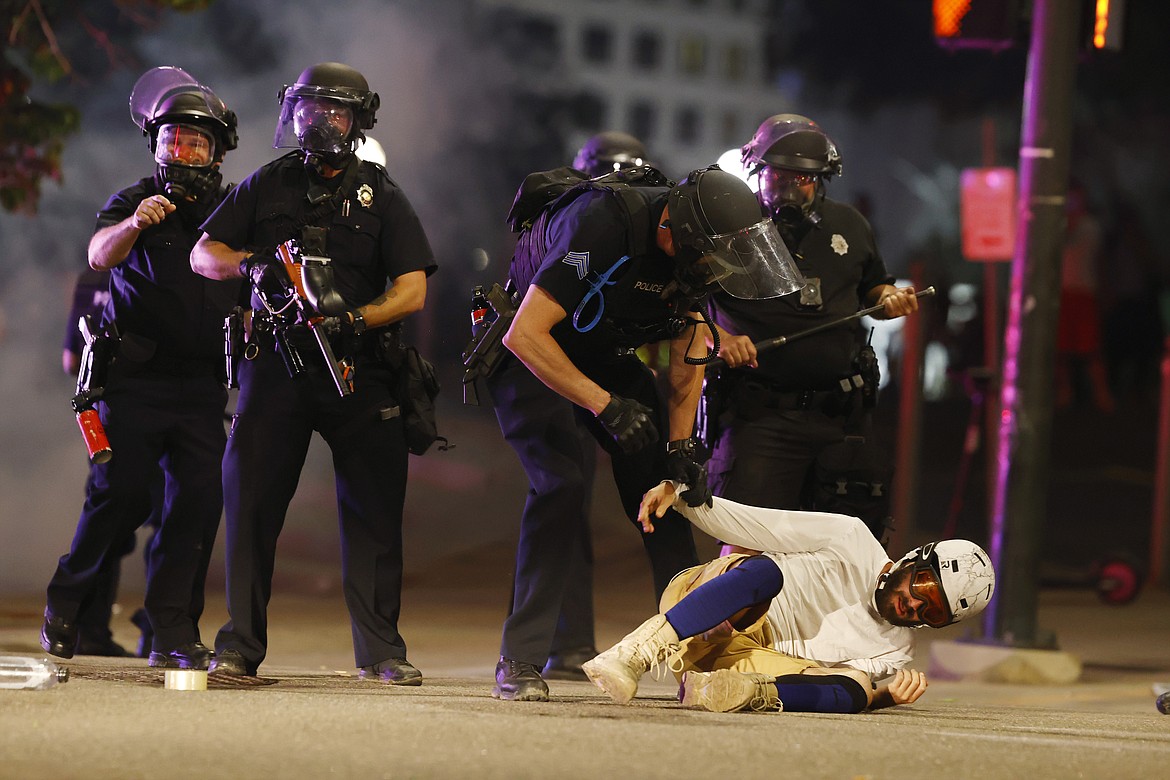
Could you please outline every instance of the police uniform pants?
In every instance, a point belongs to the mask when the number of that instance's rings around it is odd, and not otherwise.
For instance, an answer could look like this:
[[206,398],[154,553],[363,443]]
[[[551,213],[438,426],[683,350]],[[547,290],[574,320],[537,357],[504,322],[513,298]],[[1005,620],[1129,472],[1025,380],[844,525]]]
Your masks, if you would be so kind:
[[[767,604],[744,619],[751,619],[750,624],[740,629],[730,629],[725,624],[703,634],[685,639],[681,643],[680,649],[668,661],[668,666],[680,681],[683,674],[688,671],[710,672],[720,669],[730,669],[743,673],[756,672],[776,676],[802,673],[806,669],[818,667],[816,662],[784,654],[774,648],[775,637],[767,616]],[[659,612],[664,614],[698,587],[723,574],[751,556],[743,554],[732,554],[691,568],[679,573],[670,583],[660,601]]]
[[711,486],[715,495],[748,505],[770,508],[792,509],[802,507],[802,496],[819,452],[826,446],[842,441],[845,436],[844,417],[830,417],[818,410],[770,411],[751,421],[736,416],[719,438],[708,465]]
[[153,650],[166,653],[180,645],[200,639],[197,622],[202,609],[203,585],[222,510],[221,463],[225,440],[223,414],[227,396],[220,382],[209,373],[203,377],[179,377],[156,374],[112,376],[98,409],[114,455],[109,462],[91,467],[85,500],[70,551],[62,557],[48,587],[47,606],[53,614],[72,621],[100,595],[94,586],[125,551],[126,537],[144,523],[153,511],[152,490],[160,464],[167,475],[160,526],[148,560],[145,607],[155,633]]
[[[99,643],[112,641],[110,623],[119,588],[122,559],[134,551],[137,537],[131,532],[110,546],[110,554],[93,582],[93,597],[81,609],[76,620],[82,644],[86,642]],[[160,466],[150,481],[152,510],[144,525],[150,526],[152,535],[143,549],[143,561],[148,567],[151,547],[161,520],[165,485],[165,477]],[[205,565],[196,577],[191,596],[191,613],[193,620],[197,622],[202,613],[204,605],[204,587],[207,569]],[[92,474],[87,479],[87,493],[89,482],[93,479]]]
[[306,373],[294,380],[290,378],[279,355],[265,350],[255,360],[242,362],[238,406],[224,459],[225,545],[229,621],[216,638],[216,650],[237,649],[253,670],[265,659],[267,643],[267,606],[270,599],[277,542],[306,457],[313,431],[320,432],[332,451],[341,539],[343,592],[350,616],[356,666],[363,667],[406,654],[406,646],[398,630],[402,576],[402,516],[407,478],[408,454],[400,415],[392,415],[398,404],[390,390],[392,374],[384,365],[358,363],[354,393],[342,399],[324,371],[318,353],[305,350]]
[[[662,440],[635,453],[622,453],[594,417],[542,384],[517,358],[506,359],[488,383],[502,433],[519,457],[529,479],[529,491],[521,519],[511,609],[504,626],[501,654],[511,659],[543,666],[548,656],[571,574],[572,562],[586,528],[587,485],[584,446],[578,427],[584,424],[611,457],[613,475],[624,510],[635,527],[638,506],[645,491],[665,478],[665,447]],[[698,562],[690,524],[673,511],[649,534],[640,533],[651,564],[656,595],[660,595],[674,573]],[[637,400],[658,413],[659,432],[667,430],[651,372],[633,356],[597,367],[589,377],[616,395]]]
[[551,648],[551,653],[562,655],[596,650],[593,587],[593,570],[594,564],[592,540],[591,515],[592,487],[595,481],[597,461],[597,446],[591,432],[583,423],[578,423],[578,430],[583,446],[583,463],[582,480],[585,491],[585,502],[582,507],[584,526],[570,564],[570,571],[562,606]]

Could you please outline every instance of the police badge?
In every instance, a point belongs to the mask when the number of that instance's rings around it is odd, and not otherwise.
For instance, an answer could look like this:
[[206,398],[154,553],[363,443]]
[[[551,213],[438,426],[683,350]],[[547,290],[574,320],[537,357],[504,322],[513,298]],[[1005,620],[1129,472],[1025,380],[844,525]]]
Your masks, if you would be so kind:
[[367,184],[363,184],[358,187],[356,195],[358,201],[363,208],[367,208],[372,204],[373,198],[373,189]]
[[834,234],[831,238],[830,244],[833,251],[837,253],[838,255],[843,256],[848,252],[848,245],[844,237],[839,234]]

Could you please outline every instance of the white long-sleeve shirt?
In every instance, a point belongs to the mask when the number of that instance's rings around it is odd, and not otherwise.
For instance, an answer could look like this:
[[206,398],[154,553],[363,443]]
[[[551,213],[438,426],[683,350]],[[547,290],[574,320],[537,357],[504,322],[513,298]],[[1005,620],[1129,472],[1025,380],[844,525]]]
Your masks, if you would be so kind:
[[676,483],[675,508],[697,527],[717,539],[761,552],[776,562],[783,575],[783,587],[769,607],[768,617],[777,637],[775,650],[830,666],[846,666],[868,673],[874,681],[889,676],[913,660],[914,629],[892,625],[879,615],[874,599],[878,576],[890,559],[863,523],[857,518],[836,514],[751,507],[715,496],[712,507],[689,507],[678,497],[683,488]]

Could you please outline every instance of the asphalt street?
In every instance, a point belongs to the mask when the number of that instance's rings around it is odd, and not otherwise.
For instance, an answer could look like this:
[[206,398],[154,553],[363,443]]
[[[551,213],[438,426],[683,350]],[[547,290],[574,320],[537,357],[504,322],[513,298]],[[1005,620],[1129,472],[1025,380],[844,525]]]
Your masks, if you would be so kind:
[[[461,585],[447,577],[415,578],[407,590],[402,624],[412,659],[427,678],[420,688],[397,688],[356,678],[343,602],[337,595],[278,595],[273,599],[271,653],[260,675],[273,684],[202,691],[167,691],[161,674],[138,659],[75,658],[67,663],[73,679],[48,691],[0,691],[0,778],[317,777],[384,778],[686,777],[731,772],[741,777],[910,778],[1163,778],[1170,766],[1170,718],[1155,711],[1152,685],[1170,681],[1170,595],[1150,590],[1128,607],[1107,607],[1089,590],[1044,592],[1040,620],[1085,667],[1079,683],[1059,686],[1010,685],[975,681],[935,681],[917,704],[855,716],[796,714],[716,714],[679,707],[674,682],[646,677],[632,706],[615,706],[587,682],[552,682],[549,703],[500,702],[489,695],[508,582],[480,574],[463,559],[451,563],[469,576]],[[610,644],[648,615],[646,568],[637,552],[612,554],[598,577],[598,641]],[[0,647],[4,652],[36,654],[40,603],[29,599],[6,601],[0,617]],[[963,639],[962,625],[923,638]],[[916,667],[929,667],[929,641],[921,647]],[[204,625],[219,625],[223,610],[211,608]],[[125,644],[134,641],[132,627],[116,634]]]
[[[138,659],[75,658],[67,663],[73,679],[48,691],[0,691],[0,778],[318,777],[389,778],[681,777],[700,776],[843,778],[1150,778],[1170,776],[1170,718],[1155,711],[1153,686],[1170,682],[1170,592],[1148,587],[1128,606],[1108,606],[1085,586],[1042,589],[1037,623],[1084,666],[1079,681],[1068,685],[1024,685],[934,678],[924,698],[914,705],[855,716],[792,714],[716,714],[681,708],[673,681],[646,678],[632,706],[616,706],[586,682],[552,682],[550,703],[499,702],[489,696],[508,596],[518,511],[524,495],[521,476],[486,410],[459,410],[446,419],[457,449],[414,459],[407,522],[407,575],[401,624],[411,659],[427,677],[423,687],[402,689],[357,679],[340,584],[328,460],[319,450],[311,457],[280,546],[271,616],[270,654],[260,675],[272,684],[189,692],[164,689],[162,674]],[[1042,567],[1085,571],[1094,557],[1117,547],[1147,555],[1153,435],[1148,408],[1138,407],[1106,419],[1058,413]],[[615,510],[617,500],[607,480],[599,480],[593,501],[598,644],[608,647],[653,611],[648,567],[636,538]],[[966,410],[958,402],[926,410],[917,537],[937,534],[953,493]],[[0,597],[0,654],[40,654],[37,638],[44,593],[36,584]],[[25,562],[32,584],[47,578],[72,529],[69,515],[39,526],[43,549]],[[130,647],[138,637],[128,617],[141,601],[140,560],[128,557],[114,637]],[[959,534],[981,540],[981,477],[976,462],[958,521]],[[216,558],[202,627],[207,640],[224,620],[221,561]],[[930,673],[930,642],[937,639],[975,641],[971,625],[924,632],[915,666]]]

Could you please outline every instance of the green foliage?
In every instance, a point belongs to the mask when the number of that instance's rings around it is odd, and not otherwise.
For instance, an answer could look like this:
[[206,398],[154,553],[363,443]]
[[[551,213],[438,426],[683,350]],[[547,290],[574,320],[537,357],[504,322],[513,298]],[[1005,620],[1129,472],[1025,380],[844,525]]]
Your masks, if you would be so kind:
[[104,77],[115,67],[136,64],[132,45],[137,34],[158,24],[167,12],[191,13],[206,10],[215,0],[3,0],[0,15],[6,47],[0,65],[0,208],[7,211],[35,214],[43,180],[61,181],[61,159],[67,137],[80,129],[80,111],[69,103],[49,103],[30,98],[29,91],[35,82],[54,83],[69,79],[87,84]]

